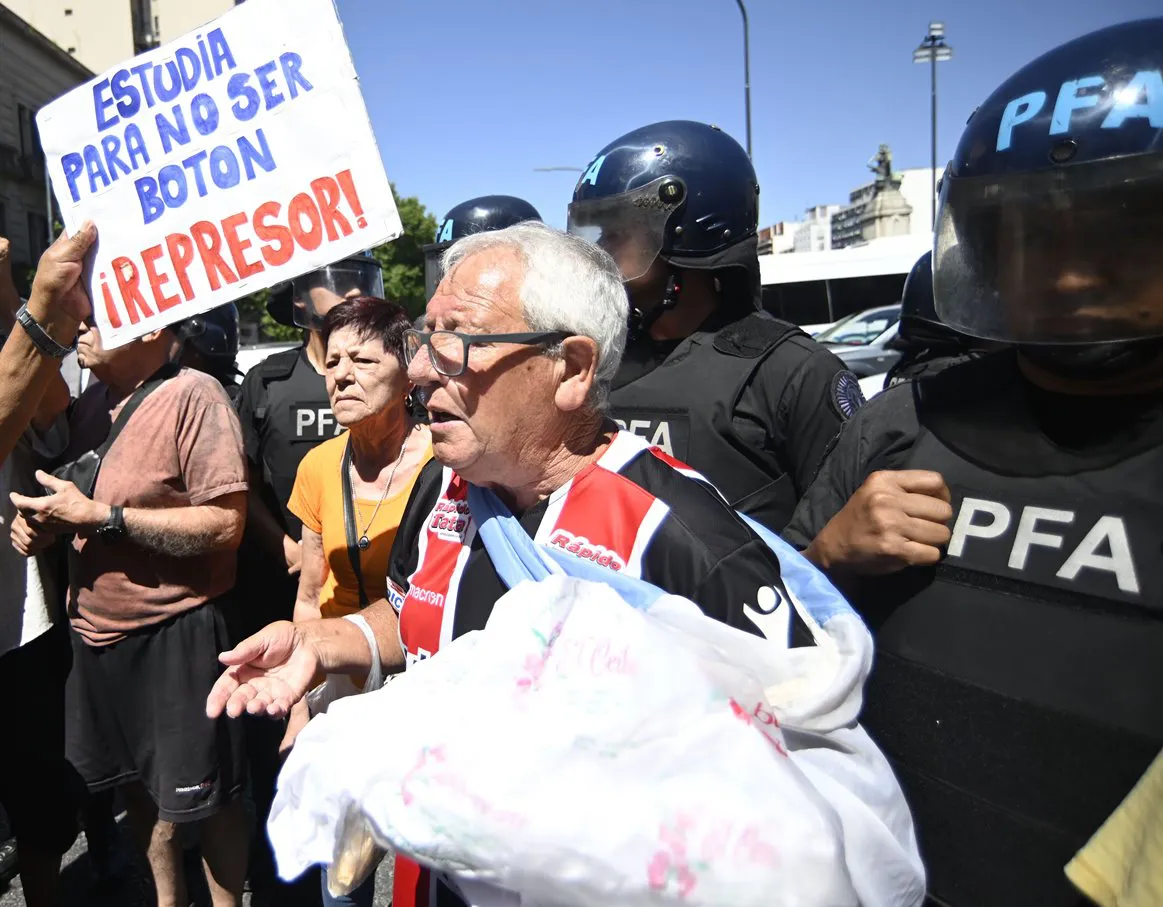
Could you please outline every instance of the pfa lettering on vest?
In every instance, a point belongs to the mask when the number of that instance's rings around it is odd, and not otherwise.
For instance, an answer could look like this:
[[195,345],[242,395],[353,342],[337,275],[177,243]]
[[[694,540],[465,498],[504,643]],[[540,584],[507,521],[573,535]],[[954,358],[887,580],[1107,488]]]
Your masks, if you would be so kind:
[[307,404],[298,404],[293,407],[294,429],[296,440],[319,440],[333,437],[340,434],[342,430],[329,406],[320,407]]
[[619,407],[613,414],[615,420],[621,429],[642,438],[652,445],[681,460],[688,455],[690,430],[689,417],[686,413],[674,412],[646,412],[629,410]]
[[960,502],[953,525],[947,560],[948,564],[1103,598],[1145,604],[1142,558],[1158,555],[1147,550],[1148,539],[1154,537],[1147,520],[1132,514],[1112,514],[1086,510],[1018,503],[1005,503],[966,495]]

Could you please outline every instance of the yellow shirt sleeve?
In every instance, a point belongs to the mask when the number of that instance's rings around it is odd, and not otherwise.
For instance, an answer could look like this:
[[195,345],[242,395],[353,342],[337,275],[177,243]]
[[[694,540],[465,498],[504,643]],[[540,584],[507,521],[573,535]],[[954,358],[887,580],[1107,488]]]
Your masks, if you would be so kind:
[[[326,483],[324,472],[329,458],[323,444],[310,451],[299,464],[293,489],[288,502],[288,510],[300,520],[305,527],[318,534],[322,534],[323,520],[322,490]],[[339,476],[332,476],[333,481],[339,482]]]

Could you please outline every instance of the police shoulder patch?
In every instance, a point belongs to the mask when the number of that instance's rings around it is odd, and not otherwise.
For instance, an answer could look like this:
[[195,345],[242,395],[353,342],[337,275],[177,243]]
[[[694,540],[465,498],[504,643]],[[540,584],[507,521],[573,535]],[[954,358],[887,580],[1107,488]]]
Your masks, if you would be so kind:
[[851,371],[843,370],[836,373],[832,381],[831,390],[831,401],[836,411],[846,422],[866,401],[857,378]]

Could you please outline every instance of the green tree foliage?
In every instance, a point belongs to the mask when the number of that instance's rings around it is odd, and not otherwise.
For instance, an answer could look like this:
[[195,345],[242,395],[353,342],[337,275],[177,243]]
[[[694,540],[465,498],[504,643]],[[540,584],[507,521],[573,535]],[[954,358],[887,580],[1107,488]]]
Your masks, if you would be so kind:
[[[403,305],[413,318],[423,312],[425,304],[424,257],[422,247],[433,242],[437,227],[436,219],[415,196],[400,197],[393,184],[393,190],[404,230],[403,234],[393,242],[377,247],[373,251],[383,270],[383,278],[386,297]],[[299,329],[278,324],[267,314],[266,305],[271,291],[264,290],[237,301],[242,323],[259,325],[260,339],[272,341],[296,340],[302,335]]]

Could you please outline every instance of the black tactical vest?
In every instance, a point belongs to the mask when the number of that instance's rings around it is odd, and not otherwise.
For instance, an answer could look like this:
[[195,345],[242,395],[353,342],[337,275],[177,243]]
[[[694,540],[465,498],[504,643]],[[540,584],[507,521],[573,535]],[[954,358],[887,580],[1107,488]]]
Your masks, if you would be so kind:
[[[947,556],[938,567],[863,581],[853,600],[877,635],[877,654],[862,721],[893,762],[912,808],[934,900],[955,907],[1070,907],[1085,903],[1067,881],[1062,869],[1125,797],[1163,746],[1163,444],[1091,459],[1086,470],[1043,470],[1064,456],[1033,424],[1018,381],[1008,387],[923,400],[926,384],[916,391],[921,432],[904,468],[938,470],[952,491],[955,514]],[[999,463],[998,448],[1022,452]]]
[[797,497],[792,479],[772,451],[774,430],[769,422],[765,437],[758,432],[748,438],[733,414],[747,383],[772,350],[788,337],[801,333],[797,327],[756,312],[715,333],[697,332],[681,342],[659,366],[610,393],[610,414],[621,427],[646,439],[707,477],[735,507],[770,527],[781,529],[791,517]]
[[299,464],[305,455],[318,444],[340,433],[340,429],[332,414],[324,377],[318,374],[307,359],[302,347],[270,356],[255,368],[260,372],[263,392],[254,409],[255,429],[259,438],[267,503],[278,507],[271,512],[281,516],[292,537],[299,538],[301,524],[287,509]]

